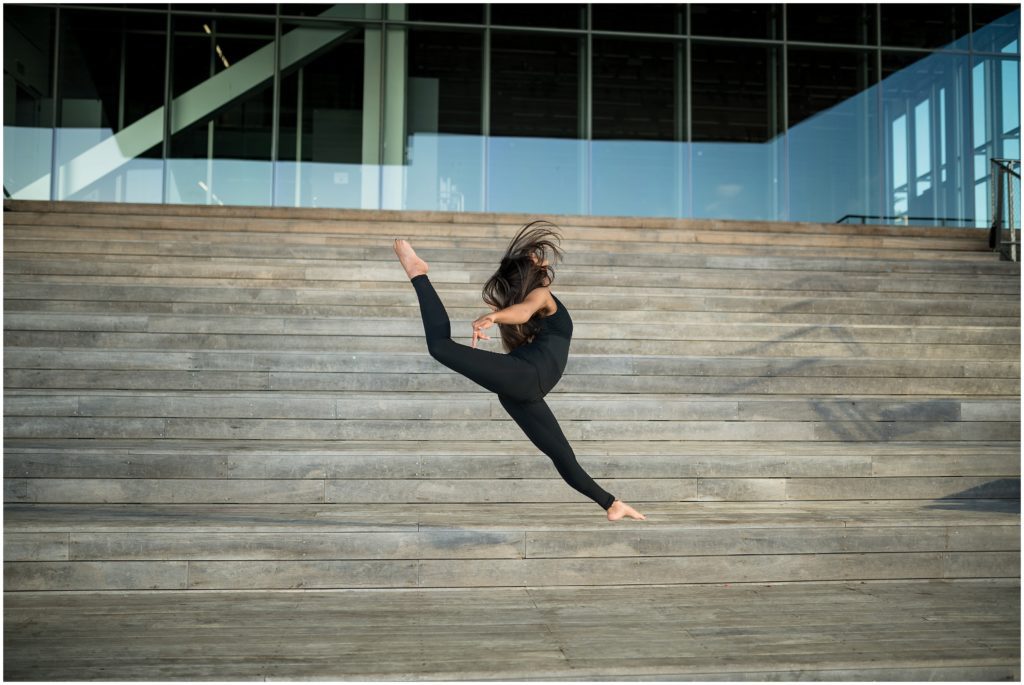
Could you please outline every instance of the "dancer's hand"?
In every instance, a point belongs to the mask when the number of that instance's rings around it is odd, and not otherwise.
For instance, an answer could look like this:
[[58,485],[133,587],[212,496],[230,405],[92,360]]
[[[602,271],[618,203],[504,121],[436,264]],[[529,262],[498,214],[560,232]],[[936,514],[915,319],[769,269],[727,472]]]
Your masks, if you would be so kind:
[[492,313],[480,317],[472,322],[473,331],[472,346],[474,349],[478,339],[489,340],[490,337],[482,333],[482,330],[489,328],[495,324],[494,314]]

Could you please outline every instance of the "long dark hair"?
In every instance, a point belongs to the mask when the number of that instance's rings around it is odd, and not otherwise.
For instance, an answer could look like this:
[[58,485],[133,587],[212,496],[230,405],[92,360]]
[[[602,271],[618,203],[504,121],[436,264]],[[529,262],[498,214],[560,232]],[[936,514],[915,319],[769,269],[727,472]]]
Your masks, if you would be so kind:
[[[563,254],[560,248],[561,236],[557,233],[558,227],[548,221],[538,220],[526,224],[510,242],[497,270],[484,285],[482,291],[484,302],[498,310],[523,302],[529,293],[537,287],[550,285],[554,279],[554,263],[562,258]],[[540,330],[539,312],[524,324],[498,324],[504,348],[508,352],[524,344]],[[531,254],[537,258],[536,264],[531,258]],[[541,266],[546,259],[550,264]]]

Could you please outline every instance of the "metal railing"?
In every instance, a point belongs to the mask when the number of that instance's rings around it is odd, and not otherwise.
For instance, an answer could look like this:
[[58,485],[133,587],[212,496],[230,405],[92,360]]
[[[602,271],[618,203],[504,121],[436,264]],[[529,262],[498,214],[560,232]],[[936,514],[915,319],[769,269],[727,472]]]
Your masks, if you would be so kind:
[[1019,187],[1015,195],[1014,185],[1020,183],[1020,160],[997,158],[992,158],[990,168],[991,212],[992,222],[989,233],[989,247],[995,251],[1000,252],[1001,258],[1017,262],[1020,256],[1020,216],[1016,209],[1015,197],[1020,197]]
[[974,219],[939,217],[917,217],[902,215],[889,216],[885,215],[872,215],[848,214],[839,219],[836,223],[858,223],[862,225],[867,224],[868,220],[883,221],[890,221],[898,225],[909,225],[913,221],[918,225],[947,226],[954,225],[974,225]]

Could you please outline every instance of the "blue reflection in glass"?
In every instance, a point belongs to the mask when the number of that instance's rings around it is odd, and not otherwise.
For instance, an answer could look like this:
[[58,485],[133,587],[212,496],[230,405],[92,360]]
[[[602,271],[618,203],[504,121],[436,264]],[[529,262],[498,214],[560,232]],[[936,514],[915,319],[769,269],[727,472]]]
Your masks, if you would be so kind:
[[[56,199],[77,201],[162,203],[163,161],[158,157],[133,156],[124,149],[136,141],[125,139],[131,132],[115,135],[110,128],[60,128],[56,129],[57,161]],[[148,151],[159,150],[159,144]]]
[[271,202],[271,165],[270,161],[225,159],[179,159],[168,159],[169,180],[167,198],[168,203],[256,206],[269,206]]
[[951,146],[968,138],[970,120],[968,93],[969,61],[967,55],[956,55],[938,52],[930,54],[887,77],[881,84],[883,139],[879,148],[886,151],[888,163],[884,165],[882,213],[887,215],[947,219],[970,219],[975,217],[976,208],[973,198],[964,194],[962,178],[968,177],[967,160],[954,155],[950,158],[943,154],[941,141],[948,141]]
[[488,139],[487,210],[495,212],[523,212],[561,214],[587,214],[584,176],[587,140],[516,137],[492,137]]
[[690,211],[684,190],[685,186],[686,144],[677,142],[630,140],[596,140],[591,142],[592,162],[591,213],[597,215],[676,217],[688,215]]
[[[882,213],[878,184],[878,137],[877,120],[878,88],[872,87],[795,125],[788,131],[789,177],[789,219],[794,221],[833,222],[847,215],[877,215]],[[905,168],[905,152],[896,144],[897,168]]]
[[16,199],[37,200],[51,200],[51,179],[50,172],[52,164],[53,128],[4,126],[3,172],[5,189]]
[[370,209],[379,209],[379,185],[380,165],[368,164],[279,161],[276,168],[275,206]]
[[428,133],[417,133],[408,137],[408,160],[403,181],[404,196],[401,208],[415,210],[458,211],[484,211],[483,179],[484,141],[482,136]]
[[778,136],[764,143],[692,142],[692,168],[693,218],[706,218],[771,221],[784,219],[781,192],[783,137]]
[[1013,53],[1019,53],[1019,38],[1021,29],[1020,20],[1020,10],[1017,9],[977,30],[972,34],[973,47],[975,51]]

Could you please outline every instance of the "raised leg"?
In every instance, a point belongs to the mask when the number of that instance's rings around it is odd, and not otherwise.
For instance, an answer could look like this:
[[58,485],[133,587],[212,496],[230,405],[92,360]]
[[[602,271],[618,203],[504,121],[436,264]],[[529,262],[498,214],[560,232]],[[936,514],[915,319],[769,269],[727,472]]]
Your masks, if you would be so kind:
[[480,349],[454,342],[451,338],[450,320],[442,303],[425,273],[411,278],[418,297],[428,350],[431,356],[448,368],[468,378],[489,391],[522,400],[540,397],[540,386],[536,368],[527,361],[505,354]]
[[499,400],[505,409],[535,446],[543,452],[551,459],[560,475],[569,485],[607,510],[612,506],[615,498],[600,487],[578,463],[571,446],[546,402],[542,399],[530,401],[518,401],[510,397],[499,395]]

